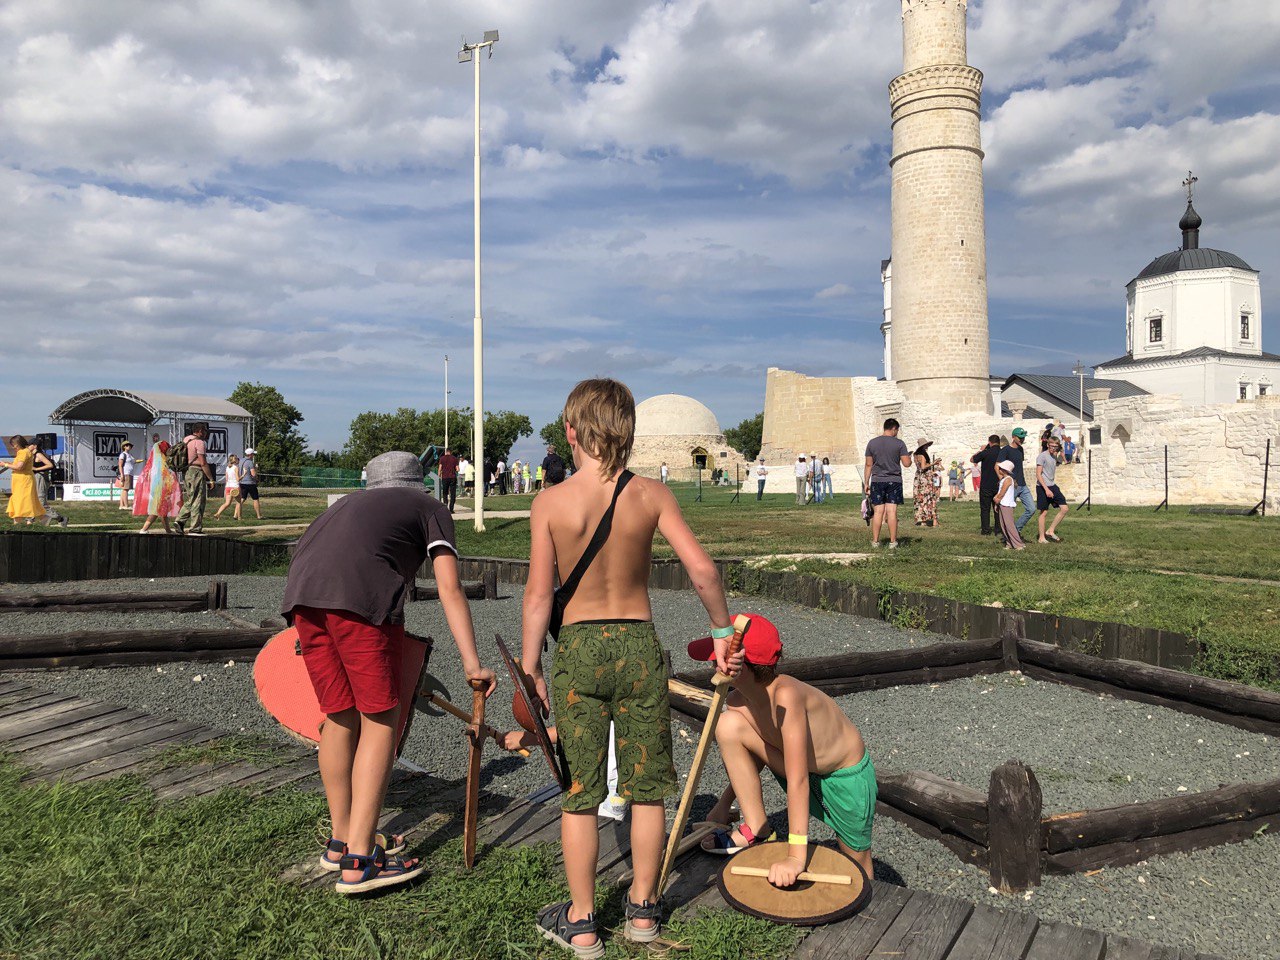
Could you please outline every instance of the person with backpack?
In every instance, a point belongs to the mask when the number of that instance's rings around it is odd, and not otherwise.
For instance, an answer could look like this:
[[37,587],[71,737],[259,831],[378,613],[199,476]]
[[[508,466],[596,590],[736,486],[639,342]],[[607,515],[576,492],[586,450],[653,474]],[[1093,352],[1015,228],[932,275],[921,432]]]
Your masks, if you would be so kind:
[[167,442],[160,439],[158,434],[153,434],[151,448],[136,483],[132,515],[146,517],[139,533],[146,534],[151,532],[152,525],[158,517],[162,522],[166,533],[171,533],[170,518],[178,514],[182,505],[182,485],[179,476],[167,465],[166,455],[171,448]]
[[551,487],[562,482],[566,479],[566,466],[564,461],[557,452],[554,445],[547,445],[547,454],[542,463],[542,468],[544,488]]
[[[245,449],[245,457],[240,461],[239,470],[239,499],[241,504],[251,500],[256,519],[262,520],[259,497],[258,472],[256,462],[256,452],[255,448],[250,447]],[[238,510],[236,514],[238,520],[240,515]]]
[[209,486],[216,480],[208,462],[206,441],[209,433],[207,423],[196,423],[189,434],[171,449],[168,456],[171,469],[183,479],[183,506],[175,521],[178,533],[204,537],[203,526]]

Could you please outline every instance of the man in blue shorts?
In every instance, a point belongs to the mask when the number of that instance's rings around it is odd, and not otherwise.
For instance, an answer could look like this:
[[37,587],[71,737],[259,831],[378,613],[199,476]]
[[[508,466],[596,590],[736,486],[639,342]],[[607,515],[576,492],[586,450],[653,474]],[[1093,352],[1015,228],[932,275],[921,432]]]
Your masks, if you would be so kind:
[[864,495],[869,497],[873,510],[871,525],[871,547],[879,547],[881,528],[887,519],[890,549],[897,548],[897,506],[903,503],[903,487],[902,468],[910,465],[911,459],[906,444],[898,438],[900,424],[896,419],[890,418],[884,422],[882,435],[874,438],[868,443],[865,454]]

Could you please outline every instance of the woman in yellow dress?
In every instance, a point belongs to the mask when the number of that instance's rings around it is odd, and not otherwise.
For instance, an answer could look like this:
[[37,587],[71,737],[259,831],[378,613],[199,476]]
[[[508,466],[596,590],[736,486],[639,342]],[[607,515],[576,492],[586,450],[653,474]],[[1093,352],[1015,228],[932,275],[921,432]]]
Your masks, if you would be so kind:
[[49,519],[37,493],[33,468],[36,445],[20,435],[12,438],[9,447],[16,452],[13,461],[0,461],[0,466],[8,467],[12,472],[12,488],[7,510],[8,516],[16,522],[23,517],[28,525],[36,518],[48,523]]

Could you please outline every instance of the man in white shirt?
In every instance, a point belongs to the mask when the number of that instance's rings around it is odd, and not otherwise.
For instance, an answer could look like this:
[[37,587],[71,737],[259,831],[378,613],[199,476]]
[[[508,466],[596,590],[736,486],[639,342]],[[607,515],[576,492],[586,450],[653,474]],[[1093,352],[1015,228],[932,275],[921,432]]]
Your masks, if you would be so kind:
[[506,465],[505,461],[500,459],[496,465],[495,471],[497,479],[497,494],[507,494],[507,482]]
[[810,473],[810,468],[805,457],[802,453],[798,458],[795,464],[796,504],[803,506],[806,502],[806,487]]
[[664,485],[669,483],[669,469],[668,464],[664,461],[661,465],[660,470],[661,481]]
[[757,491],[757,501],[761,501],[764,493],[768,473],[768,469],[765,464],[765,460],[762,456],[759,460],[755,470],[757,479],[758,490]]

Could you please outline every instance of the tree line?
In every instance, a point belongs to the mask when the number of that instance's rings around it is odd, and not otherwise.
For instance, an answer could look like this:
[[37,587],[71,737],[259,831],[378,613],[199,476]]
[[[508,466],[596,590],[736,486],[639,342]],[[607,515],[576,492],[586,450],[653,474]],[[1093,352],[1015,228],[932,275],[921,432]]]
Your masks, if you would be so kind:
[[[347,440],[340,450],[308,450],[307,439],[298,426],[305,420],[298,408],[287,401],[277,388],[260,383],[240,382],[227,399],[245,408],[255,419],[255,443],[259,471],[278,485],[295,485],[303,467],[323,467],[359,471],[373,456],[396,449],[420,454],[432,445],[444,447],[446,432],[445,409],[419,410],[403,406],[393,412],[364,411],[351,420]],[[530,417],[514,411],[504,410],[484,414],[485,454],[492,461],[509,459],[510,450],[519,439],[534,434]],[[474,416],[470,407],[449,408],[447,431],[449,447],[460,457],[471,458]],[[763,418],[763,412],[725,431],[726,441],[751,461],[761,449]],[[563,414],[539,430],[542,441],[555,447],[562,458],[571,463],[571,453],[564,432]]]

